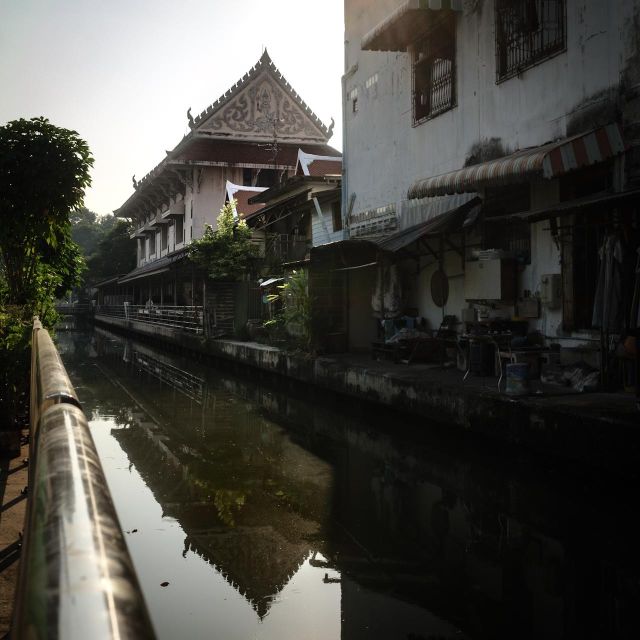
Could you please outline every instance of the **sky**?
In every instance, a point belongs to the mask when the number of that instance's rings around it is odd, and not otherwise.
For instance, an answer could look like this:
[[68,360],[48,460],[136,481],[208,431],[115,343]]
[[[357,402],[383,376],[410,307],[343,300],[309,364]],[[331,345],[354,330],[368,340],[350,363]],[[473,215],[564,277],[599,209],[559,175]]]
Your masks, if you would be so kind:
[[324,123],[329,125],[332,117],[337,121],[330,144],[341,150],[341,83],[344,33],[343,0],[58,0],[0,0],[0,125],[17,118],[47,117],[53,124],[77,131],[88,143],[95,159],[91,186],[85,196],[85,206],[102,215],[117,209],[132,192],[132,174],[139,180],[165,157],[165,151],[173,148],[188,130],[186,112],[190,106],[194,116],[215,101],[257,62],[265,46],[278,69]]

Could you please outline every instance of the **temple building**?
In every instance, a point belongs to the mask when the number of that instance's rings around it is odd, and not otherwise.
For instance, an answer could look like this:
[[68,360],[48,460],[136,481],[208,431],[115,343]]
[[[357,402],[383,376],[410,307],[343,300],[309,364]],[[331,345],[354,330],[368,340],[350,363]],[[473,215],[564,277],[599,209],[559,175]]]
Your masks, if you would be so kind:
[[189,243],[203,235],[207,224],[215,228],[218,213],[226,201],[236,200],[239,214],[252,214],[262,206],[248,204],[248,199],[264,189],[276,186],[295,173],[300,157],[330,159],[341,154],[327,144],[334,126],[326,127],[280,73],[265,50],[257,64],[215,102],[196,117],[187,111],[189,132],[141,181],[133,177],[133,194],[114,212],[117,217],[133,220],[132,234],[137,240],[137,267],[131,272],[99,285],[98,303],[103,304],[144,304],[149,301],[162,305],[200,305],[206,297],[205,278],[185,259]]

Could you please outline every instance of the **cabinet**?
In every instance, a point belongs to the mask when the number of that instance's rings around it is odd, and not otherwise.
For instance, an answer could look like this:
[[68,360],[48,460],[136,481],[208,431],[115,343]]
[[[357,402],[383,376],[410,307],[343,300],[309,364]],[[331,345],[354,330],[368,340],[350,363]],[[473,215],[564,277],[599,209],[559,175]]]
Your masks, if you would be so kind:
[[514,301],[516,296],[516,269],[514,260],[495,259],[491,260],[482,260],[466,262],[465,267],[464,292],[466,300],[496,300],[508,302]]

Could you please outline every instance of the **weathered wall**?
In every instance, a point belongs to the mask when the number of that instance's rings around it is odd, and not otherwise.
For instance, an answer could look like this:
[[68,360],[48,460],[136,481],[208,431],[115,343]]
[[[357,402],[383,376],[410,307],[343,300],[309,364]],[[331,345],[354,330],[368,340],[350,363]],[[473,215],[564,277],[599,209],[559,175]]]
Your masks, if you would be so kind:
[[[345,0],[345,89],[346,113],[344,128],[346,195],[356,194],[354,213],[405,199],[408,187],[417,179],[461,168],[477,148],[491,140],[506,152],[537,145],[592,127],[600,120],[609,121],[616,112],[621,74],[629,65],[627,48],[633,45],[633,38],[626,33],[632,29],[635,0],[604,2],[597,0],[567,0],[567,50],[501,83],[496,83],[494,1],[468,2],[464,13],[458,17],[457,38],[457,107],[413,128],[412,119],[410,54],[406,53],[371,52],[360,50],[361,37],[401,4],[401,0],[371,3],[365,0]],[[358,112],[352,114],[348,95],[353,88],[358,88]],[[366,80],[378,73],[377,91],[367,92]],[[375,171],[371,170],[371,159],[375,157]]]
[[342,231],[334,231],[333,224],[331,203],[320,203],[321,216],[319,216],[315,207],[311,209],[312,242],[314,246],[342,240],[343,236]]
[[208,224],[215,228],[218,215],[225,202],[226,194],[226,181],[228,180],[235,184],[242,184],[242,167],[208,167],[204,169],[198,190],[197,181],[194,183],[192,232],[187,235],[187,240],[200,238],[204,234],[205,225]]
[[372,341],[376,338],[376,321],[373,317],[372,312],[371,300],[375,287],[377,272],[376,268],[370,267],[350,271],[348,277],[349,315],[349,347],[350,351],[359,350],[370,350]]

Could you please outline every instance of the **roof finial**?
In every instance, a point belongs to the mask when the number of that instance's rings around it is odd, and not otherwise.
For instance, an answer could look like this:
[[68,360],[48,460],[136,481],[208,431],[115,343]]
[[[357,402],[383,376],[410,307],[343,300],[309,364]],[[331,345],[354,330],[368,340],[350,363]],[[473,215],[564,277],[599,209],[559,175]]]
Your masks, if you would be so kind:
[[263,51],[260,59],[260,63],[265,63],[267,64],[271,62],[271,59],[269,55],[266,47],[263,47]]
[[194,119],[191,114],[191,107],[189,107],[187,111],[187,115],[188,123],[189,128],[193,130],[195,128],[195,124]]
[[331,138],[332,137],[335,124],[335,121],[333,117],[332,116],[330,125],[329,127],[327,137],[328,135],[327,140]]
[[138,186],[139,183],[137,181],[134,174],[132,177],[132,182],[134,190],[137,190]]

